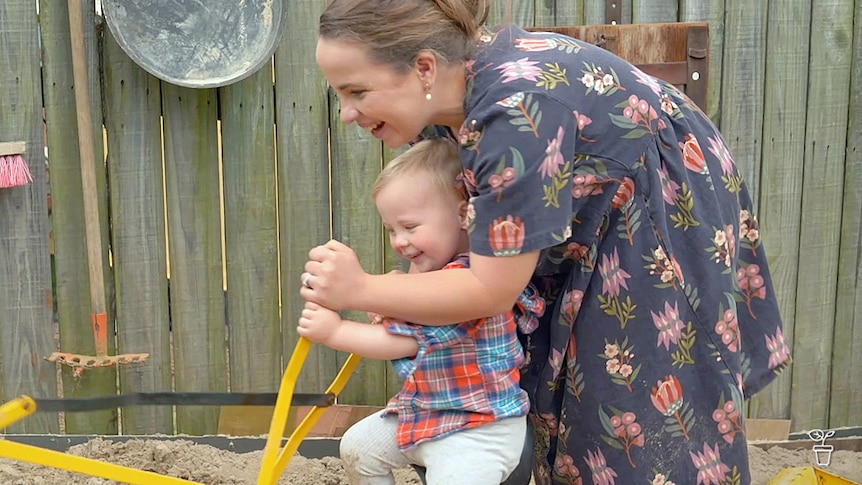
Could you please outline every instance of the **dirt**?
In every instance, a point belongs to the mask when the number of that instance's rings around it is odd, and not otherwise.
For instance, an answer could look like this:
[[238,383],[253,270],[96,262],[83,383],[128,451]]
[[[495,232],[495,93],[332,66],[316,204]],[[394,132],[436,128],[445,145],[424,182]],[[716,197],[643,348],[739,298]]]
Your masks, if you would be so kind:
[[[188,441],[172,441],[151,439],[114,442],[104,439],[95,439],[86,443],[72,447],[68,453],[210,485],[254,485],[257,479],[262,451],[240,454]],[[63,470],[0,458],[0,483],[7,485],[115,485],[115,481],[68,472]],[[816,465],[815,457],[810,445],[796,450],[790,450],[776,446],[766,449],[751,445],[752,485],[765,485],[783,468]],[[337,458],[309,459],[296,455],[291,461],[279,481],[278,485],[347,485],[340,462]],[[836,450],[832,455],[829,465],[819,467],[841,477],[862,483],[862,452]],[[421,483],[410,468],[397,470],[396,479],[398,485],[417,485]]]

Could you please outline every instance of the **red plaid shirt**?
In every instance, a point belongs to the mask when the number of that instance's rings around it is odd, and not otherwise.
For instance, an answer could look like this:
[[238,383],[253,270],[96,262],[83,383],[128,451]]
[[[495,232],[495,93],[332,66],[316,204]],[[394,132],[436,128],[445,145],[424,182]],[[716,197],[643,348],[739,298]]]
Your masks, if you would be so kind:
[[[420,345],[416,357],[392,360],[393,367],[405,381],[401,390],[390,400],[384,414],[398,414],[397,442],[400,449],[409,450],[424,441],[442,437],[455,432],[505,418],[525,415],[529,408],[527,395],[519,386],[520,377],[519,368],[524,362],[524,354],[516,334],[516,324],[512,311],[502,314],[462,323],[442,326],[426,326],[388,319],[383,322],[390,333],[415,337]],[[468,255],[461,255],[443,269],[464,268],[469,266]]]

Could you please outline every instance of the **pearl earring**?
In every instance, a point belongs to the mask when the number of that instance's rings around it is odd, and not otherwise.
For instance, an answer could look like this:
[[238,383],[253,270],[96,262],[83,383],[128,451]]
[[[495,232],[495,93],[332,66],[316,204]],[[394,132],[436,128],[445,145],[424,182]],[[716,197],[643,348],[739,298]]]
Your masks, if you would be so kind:
[[432,97],[432,94],[430,92],[426,92],[425,97],[425,98],[427,101],[431,101]]
[[432,96],[430,92],[430,83],[428,83],[426,82],[424,87],[425,87],[426,92],[425,94],[425,98],[427,101],[431,101],[432,97]]

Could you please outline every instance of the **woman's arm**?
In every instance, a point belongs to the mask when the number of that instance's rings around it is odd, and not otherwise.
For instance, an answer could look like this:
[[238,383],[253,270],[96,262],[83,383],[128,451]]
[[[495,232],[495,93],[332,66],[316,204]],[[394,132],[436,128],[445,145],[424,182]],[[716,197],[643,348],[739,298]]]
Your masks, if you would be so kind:
[[389,334],[383,325],[374,325],[347,320],[343,320],[336,312],[312,303],[306,303],[301,315],[297,329],[298,334],[316,343],[321,343],[335,350],[354,353],[370,359],[389,360],[415,356],[419,348],[418,342],[413,337]]
[[454,269],[417,274],[398,274],[370,275],[364,272],[353,250],[341,243],[333,240],[312,250],[305,270],[312,275],[310,288],[302,288],[301,293],[304,299],[332,308],[357,310],[377,313],[412,322],[434,325],[441,325],[481,318],[511,310],[520,294],[528,284],[537,264],[539,251],[514,256],[492,257],[470,253],[470,269]]

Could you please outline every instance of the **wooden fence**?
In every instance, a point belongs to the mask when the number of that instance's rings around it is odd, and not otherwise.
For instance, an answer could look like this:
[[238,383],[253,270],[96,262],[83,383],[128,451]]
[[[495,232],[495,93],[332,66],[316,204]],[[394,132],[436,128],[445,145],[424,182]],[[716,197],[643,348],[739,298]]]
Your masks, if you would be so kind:
[[[79,377],[42,359],[55,350],[93,354],[88,277],[74,94],[71,58],[66,0],[41,0],[37,17],[32,0],[8,0],[0,4],[0,141],[26,140],[34,184],[0,191],[0,400],[20,395],[81,397],[140,391],[274,391],[296,340],[294,326],[300,309],[299,278],[309,248],[334,236],[354,247],[369,272],[384,272],[399,265],[386,244],[367,189],[392,152],[354,127],[339,123],[337,100],[330,94],[313,58],[321,0],[288,0],[289,23],[272,62],[250,78],[221,89],[189,89],[162,82],[141,70],[122,52],[96,14],[86,18],[91,96],[98,156],[105,160],[99,179],[106,282],[116,334],[109,352],[150,352],[146,365],[86,371]],[[790,370],[750,403],[750,416],[793,419],[793,430],[862,425],[862,256],[862,159],[858,150],[862,133],[862,0],[614,0],[497,0],[490,23],[511,20],[524,26],[697,21],[710,22],[709,114],[720,124],[753,191],[795,362]],[[18,433],[66,433],[133,434],[166,433],[210,434],[216,430],[218,408],[145,407],[87,413],[37,414],[6,430]],[[400,385],[386,363],[365,361],[342,395],[344,403],[382,404]],[[304,369],[296,391],[321,392],[347,356],[315,347]],[[44,145],[49,146],[48,170],[44,170]]]

